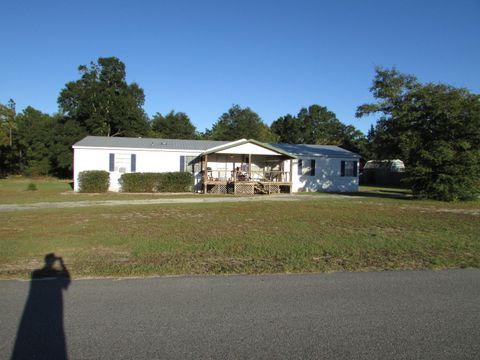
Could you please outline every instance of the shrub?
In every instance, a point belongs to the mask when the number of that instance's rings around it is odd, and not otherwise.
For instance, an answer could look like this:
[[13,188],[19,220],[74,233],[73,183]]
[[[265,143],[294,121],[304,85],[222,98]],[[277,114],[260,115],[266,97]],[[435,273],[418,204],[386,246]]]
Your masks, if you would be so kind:
[[86,171],[80,172],[78,177],[79,187],[79,192],[107,192],[108,190],[110,181],[109,172],[105,171],[100,171],[95,170],[91,171]]
[[184,192],[191,191],[193,183],[193,175],[187,172],[169,172],[165,173],[128,173],[121,175],[120,182],[123,192]]
[[33,183],[29,183],[27,187],[27,190],[30,191],[36,191],[37,189],[37,188],[36,184]]

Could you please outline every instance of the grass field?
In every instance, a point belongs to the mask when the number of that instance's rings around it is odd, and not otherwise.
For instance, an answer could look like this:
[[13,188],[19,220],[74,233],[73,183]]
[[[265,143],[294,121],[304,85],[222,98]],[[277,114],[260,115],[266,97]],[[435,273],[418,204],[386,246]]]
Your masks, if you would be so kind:
[[[42,266],[44,255],[51,252],[63,257],[73,277],[104,276],[138,276],[164,274],[262,273],[402,269],[431,269],[457,267],[480,267],[480,202],[450,204],[438,202],[391,198],[387,195],[402,190],[361,188],[368,196],[337,199],[328,197],[296,202],[272,202],[126,206],[44,210],[0,213],[0,278],[27,277],[31,271]],[[55,197],[61,196],[58,183],[49,190],[46,183],[43,193]],[[9,192],[7,185],[2,187],[1,196]],[[46,201],[41,196],[35,201]]]
[[[14,177],[6,179],[0,179],[0,204],[24,204],[40,202],[66,202],[92,200],[155,199],[161,197],[166,197],[205,196],[203,195],[190,193],[184,194],[150,194],[116,193],[115,192],[100,194],[96,194],[76,193],[72,190],[71,181],[67,180],[60,180],[52,178],[38,178],[32,179],[21,177]],[[411,195],[409,191],[404,189],[361,186],[359,193],[348,194],[352,196],[391,198],[409,199]],[[27,189],[32,182],[38,190],[32,191]],[[313,193],[319,196],[325,195],[325,193]],[[223,195],[206,195],[209,197]],[[312,193],[301,193],[307,195],[312,195]]]
[[[122,193],[88,194],[76,193],[72,191],[71,181],[67,180],[60,180],[52,178],[40,178],[32,179],[21,177],[14,177],[7,179],[0,179],[0,204],[23,204],[39,202],[64,202],[94,200],[154,199],[159,197],[202,196],[198,194],[144,194]],[[410,192],[404,189],[361,186],[360,192],[349,195],[356,196],[376,197],[391,198],[402,198],[406,199],[410,197]],[[35,184],[37,190],[33,191],[26,190],[31,183]],[[321,196],[326,193],[315,193],[316,195]],[[306,195],[310,195],[313,193],[301,193]],[[209,197],[222,195],[208,195]]]
[[[89,194],[81,193],[76,193],[72,190],[71,181],[48,178],[27,179],[29,178],[17,177],[19,178],[0,179],[0,204],[22,204],[40,202],[63,202],[93,200],[117,200],[132,199],[153,199],[165,196],[175,197],[184,196],[200,196],[197,194],[144,194],[122,193]],[[31,183],[35,184],[37,190],[33,191],[27,190],[27,186]]]

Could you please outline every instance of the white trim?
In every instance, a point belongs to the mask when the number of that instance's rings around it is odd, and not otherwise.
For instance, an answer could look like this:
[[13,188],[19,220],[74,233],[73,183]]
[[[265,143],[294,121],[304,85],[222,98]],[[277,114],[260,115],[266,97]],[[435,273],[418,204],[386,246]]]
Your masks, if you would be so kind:
[[215,151],[214,154],[245,154],[257,155],[280,156],[285,156],[278,152],[256,144],[252,142],[245,142],[247,143],[238,144],[233,146],[229,146],[228,148]]
[[215,150],[215,149],[227,147],[228,148],[233,146],[237,143],[242,142],[248,142],[248,140],[244,138],[242,139],[241,139],[223,144],[224,145],[219,145],[202,151],[202,153],[205,152],[210,152]]

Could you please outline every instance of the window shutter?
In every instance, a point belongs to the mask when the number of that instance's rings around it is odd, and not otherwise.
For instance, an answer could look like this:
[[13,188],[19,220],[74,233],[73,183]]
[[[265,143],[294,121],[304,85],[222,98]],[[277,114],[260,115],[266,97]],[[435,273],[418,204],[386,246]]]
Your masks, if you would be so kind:
[[195,173],[195,163],[193,163],[196,157],[194,156],[185,156],[185,162],[184,167],[186,172],[189,172],[193,174]]
[[345,161],[341,161],[341,176],[344,177],[345,175]]
[[357,161],[354,161],[353,164],[353,175],[354,177],[358,176],[357,167]]
[[180,156],[180,172],[185,172],[185,156]]
[[136,172],[136,154],[131,154],[131,172]]
[[109,171],[112,172],[115,170],[115,154],[111,153],[109,155]]
[[315,176],[315,166],[316,162],[315,159],[312,159],[311,162],[311,169],[310,174],[311,176]]
[[198,158],[197,160],[193,165],[193,173],[197,173],[201,171],[201,165],[202,165],[201,161],[198,161]]
[[299,159],[298,162],[298,175],[302,175],[302,159]]

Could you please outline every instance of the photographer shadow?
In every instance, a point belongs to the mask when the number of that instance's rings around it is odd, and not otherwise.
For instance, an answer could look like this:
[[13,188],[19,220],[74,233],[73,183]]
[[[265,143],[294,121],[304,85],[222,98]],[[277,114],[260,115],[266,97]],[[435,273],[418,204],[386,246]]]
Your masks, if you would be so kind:
[[[62,258],[50,253],[45,256],[45,263],[44,267],[33,271],[31,275],[30,289],[17,333],[13,352],[11,358],[12,360],[25,359],[68,359],[63,321],[63,291],[68,289],[71,280],[69,273],[63,262]],[[58,261],[60,269],[56,269],[54,265]]]

